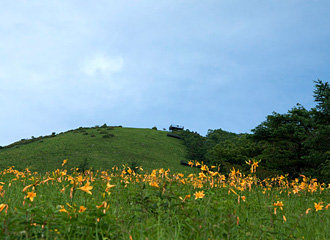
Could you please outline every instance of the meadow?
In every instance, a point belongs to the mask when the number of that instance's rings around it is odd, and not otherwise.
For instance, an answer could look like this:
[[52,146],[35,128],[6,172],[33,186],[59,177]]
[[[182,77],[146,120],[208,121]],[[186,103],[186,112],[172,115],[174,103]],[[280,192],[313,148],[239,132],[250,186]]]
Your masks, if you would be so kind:
[[99,170],[82,172],[75,168],[70,168],[68,160],[64,160],[61,167],[54,171],[43,173],[33,172],[28,169],[19,171],[12,167],[0,171],[0,217],[1,227],[0,234],[2,239],[148,239],[330,239],[330,214],[329,209],[330,185],[318,183],[316,179],[312,179],[305,176],[290,180],[285,175],[261,180],[255,177],[259,161],[247,161],[251,172],[246,175],[233,168],[227,175],[220,174],[219,166],[207,166],[202,163],[190,161],[188,165],[201,167],[199,173],[186,173],[172,172],[168,169],[157,169],[146,171],[140,167],[131,168],[125,165],[104,171]]
[[109,169],[116,165],[128,164],[132,167],[135,165],[141,165],[147,170],[152,170],[156,168],[166,168],[175,169],[178,171],[187,171],[186,167],[180,165],[180,161],[186,161],[186,148],[181,140],[172,138],[166,136],[167,132],[150,129],[140,128],[129,128],[117,126],[97,126],[89,128],[80,128],[42,137],[34,137],[16,142],[0,149],[0,169],[14,165],[17,170],[23,170],[28,167],[31,171],[45,172],[54,170],[60,166],[63,159],[69,159],[68,166],[70,168],[85,165],[85,168],[102,169]]

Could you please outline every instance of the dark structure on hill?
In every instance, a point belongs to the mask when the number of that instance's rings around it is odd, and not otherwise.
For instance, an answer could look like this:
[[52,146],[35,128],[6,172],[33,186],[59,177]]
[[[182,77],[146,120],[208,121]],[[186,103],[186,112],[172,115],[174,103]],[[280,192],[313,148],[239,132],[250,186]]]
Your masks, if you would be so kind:
[[167,134],[167,136],[175,138],[182,139],[182,137],[180,135],[176,134],[176,132],[184,130],[184,127],[179,125],[171,124],[169,128],[169,129],[171,132]]
[[174,132],[175,131],[184,130],[184,126],[177,125],[173,124],[171,124],[169,128],[170,131]]

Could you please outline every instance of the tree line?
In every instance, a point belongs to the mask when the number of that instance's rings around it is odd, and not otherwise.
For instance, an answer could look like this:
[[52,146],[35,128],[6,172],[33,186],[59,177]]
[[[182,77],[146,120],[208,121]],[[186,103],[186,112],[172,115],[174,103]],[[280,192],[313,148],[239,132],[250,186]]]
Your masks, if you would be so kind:
[[314,81],[314,100],[316,105],[309,110],[298,104],[291,109],[286,113],[282,114],[274,112],[266,117],[266,120],[253,129],[251,134],[244,133],[238,134],[222,130],[223,129],[209,130],[205,138],[198,133],[188,130],[177,132],[182,138],[188,150],[188,158],[193,160],[202,161],[207,164],[214,165],[221,165],[224,171],[234,167],[245,170],[245,161],[252,159],[261,160],[261,173],[268,176],[271,174],[289,174],[289,177],[297,177],[301,174],[318,178],[321,181],[330,182],[330,93],[329,82]]

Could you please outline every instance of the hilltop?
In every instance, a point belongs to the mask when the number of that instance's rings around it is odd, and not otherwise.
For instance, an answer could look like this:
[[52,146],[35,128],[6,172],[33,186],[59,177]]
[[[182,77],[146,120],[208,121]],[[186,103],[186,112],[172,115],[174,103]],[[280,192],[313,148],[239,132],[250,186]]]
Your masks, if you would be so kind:
[[57,134],[54,133],[48,136],[22,140],[9,145],[0,149],[0,168],[5,168],[9,166],[14,166],[18,169],[23,169],[28,167],[31,171],[49,171],[60,167],[64,159],[68,160],[67,168],[87,166],[96,169],[107,169],[124,164],[131,166],[139,165],[148,170],[159,168],[163,168],[180,171],[190,171],[187,167],[180,165],[180,161],[186,160],[186,148],[181,140],[172,138],[166,136],[167,132],[150,129],[113,127],[104,125],[104,127],[80,128]]

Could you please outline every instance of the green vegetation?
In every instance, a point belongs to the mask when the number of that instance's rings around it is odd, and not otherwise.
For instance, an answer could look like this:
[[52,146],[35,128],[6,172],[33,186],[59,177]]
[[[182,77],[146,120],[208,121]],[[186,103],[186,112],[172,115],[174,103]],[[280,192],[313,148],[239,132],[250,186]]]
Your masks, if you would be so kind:
[[20,169],[28,167],[32,170],[44,171],[56,168],[63,159],[69,159],[72,167],[83,166],[84,170],[87,166],[96,169],[106,169],[119,164],[128,164],[132,166],[141,165],[147,169],[152,169],[161,167],[179,171],[188,170],[183,166],[188,164],[188,160],[195,160],[210,165],[221,165],[221,172],[227,172],[234,166],[247,174],[248,170],[245,166],[245,162],[251,159],[259,159],[264,163],[257,176],[263,178],[279,174],[289,174],[289,178],[295,178],[302,174],[315,177],[324,182],[330,182],[330,92],[329,83],[320,81],[315,81],[314,98],[317,105],[309,111],[299,104],[284,114],[277,113],[267,116],[265,121],[252,130],[253,134],[242,133],[238,134],[225,131],[221,129],[209,130],[205,138],[196,132],[188,130],[176,130],[170,133],[158,131],[156,127],[149,129],[133,129],[118,127],[110,127],[106,125],[92,128],[81,128],[56,135],[55,132],[48,136],[22,140],[0,149],[0,167],[4,168],[13,165]]
[[[58,134],[22,140],[0,149],[0,201],[0,236],[5,239],[229,239],[330,239],[330,184],[322,183],[330,181],[329,139],[330,133],[330,92],[328,84],[317,80],[314,93],[316,107],[308,110],[299,104],[284,114],[274,113],[254,129],[252,134],[237,134],[218,129],[209,131],[205,137],[189,130],[181,130],[169,133],[153,129],[139,129],[108,126],[81,128]],[[195,168],[202,169],[197,175]]]
[[253,134],[237,134],[218,129],[209,131],[206,137],[202,137],[198,133],[187,130],[178,133],[183,139],[188,151],[188,158],[194,160],[203,161],[209,165],[216,164],[222,165],[222,170],[227,171],[234,166],[246,171],[244,164],[248,159],[261,159],[263,163],[263,167],[259,173],[259,177],[266,177],[280,173],[288,173],[291,178],[297,177],[301,174],[315,177],[324,182],[330,182],[330,91],[329,84],[319,80],[315,82],[314,96],[316,104],[315,108],[308,110],[299,104],[284,114],[280,114],[275,112],[271,115],[267,116],[266,120],[252,130]]
[[0,167],[5,168],[9,166],[14,166],[18,169],[23,169],[28,168],[32,171],[50,171],[58,168],[64,159],[69,159],[69,167],[78,167],[83,165],[97,169],[108,169],[115,165],[119,166],[123,164],[143,166],[145,169],[164,168],[168,168],[179,171],[189,170],[190,169],[180,165],[180,161],[186,160],[186,149],[181,140],[167,137],[166,132],[149,129],[141,129],[101,126],[103,127],[86,128],[82,128],[55,135],[24,140],[10,145],[7,147],[0,149]]
[[119,169],[115,167],[111,170],[105,171],[68,172],[64,161],[63,168],[45,174],[33,173],[26,170],[22,172],[10,168],[0,172],[1,181],[0,186],[1,201],[0,206],[0,239],[130,239],[134,240],[141,239],[177,240],[190,239],[283,239],[328,240],[330,236],[330,188],[316,181],[305,177],[291,181],[282,176],[262,181],[255,177],[255,172],[258,162],[250,162],[251,172],[247,177],[234,169],[226,177],[218,172],[216,168],[209,169],[206,165],[201,165],[202,172],[193,174],[174,173],[161,169],[146,172],[142,170],[137,173],[129,167]]

